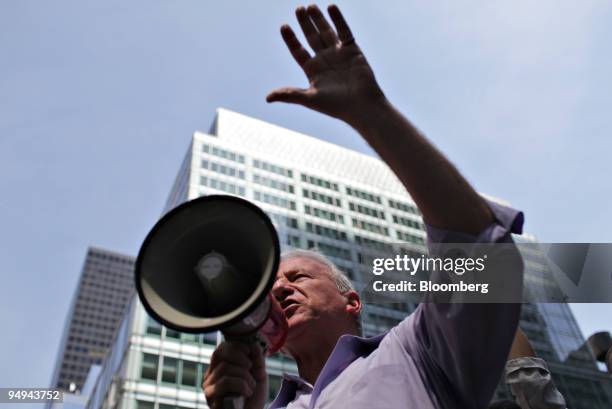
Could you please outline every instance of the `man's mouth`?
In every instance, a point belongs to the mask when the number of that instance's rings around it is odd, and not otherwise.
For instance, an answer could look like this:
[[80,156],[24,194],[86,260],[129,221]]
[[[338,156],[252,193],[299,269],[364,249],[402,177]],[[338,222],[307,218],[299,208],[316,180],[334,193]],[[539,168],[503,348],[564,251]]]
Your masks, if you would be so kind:
[[280,304],[283,311],[286,317],[286,318],[290,318],[296,310],[300,305],[297,301],[293,300],[285,300],[280,303]]

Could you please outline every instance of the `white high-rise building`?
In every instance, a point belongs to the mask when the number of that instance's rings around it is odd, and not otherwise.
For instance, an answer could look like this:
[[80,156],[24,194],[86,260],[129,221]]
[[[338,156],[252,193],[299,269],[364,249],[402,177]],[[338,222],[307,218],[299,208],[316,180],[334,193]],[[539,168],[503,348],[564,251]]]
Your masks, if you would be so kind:
[[[241,196],[255,203],[270,215],[277,229],[283,250],[292,247],[310,248],[315,247],[333,259],[360,288],[372,276],[368,250],[387,250],[392,243],[404,242],[404,248],[417,252],[424,252],[425,234],[420,213],[402,185],[386,164],[376,158],[220,108],[209,134],[195,132],[165,207],[165,212],[185,201],[207,194],[225,194]],[[134,299],[107,357],[88,404],[87,408],[151,409],[207,408],[201,388],[202,378],[217,341],[216,334],[197,335],[180,333],[161,326],[149,317],[138,300]],[[374,335],[385,331],[405,317],[416,305],[408,302],[389,305],[365,304],[362,318],[364,335]],[[296,367],[290,359],[277,356],[267,359],[269,379],[269,400],[276,395],[283,372],[296,373]],[[551,345],[539,338],[538,350],[553,354]],[[537,318],[537,310],[526,308]],[[572,317],[573,331],[578,329]],[[579,332],[571,336],[582,337]]]

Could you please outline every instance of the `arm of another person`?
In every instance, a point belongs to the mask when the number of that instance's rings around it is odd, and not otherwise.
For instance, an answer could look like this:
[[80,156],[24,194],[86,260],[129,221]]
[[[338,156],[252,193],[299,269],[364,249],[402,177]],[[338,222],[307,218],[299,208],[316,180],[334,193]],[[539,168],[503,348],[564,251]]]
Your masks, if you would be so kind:
[[[379,86],[371,68],[338,8],[332,5],[328,10],[335,28],[334,30],[317,7],[297,8],[296,16],[313,54],[306,50],[288,25],[281,27],[281,35],[293,57],[305,74],[309,84],[308,88],[281,88],[268,95],[267,100],[298,104],[341,120],[359,132],[401,180],[421,211],[430,231],[430,240],[451,242],[456,238],[463,242],[488,242],[511,241],[510,232],[520,232],[522,216],[516,211],[486,202],[470,185],[454,166],[390,103]],[[418,309],[415,319],[404,321],[396,333],[406,348],[415,347],[423,360],[429,360],[451,387],[450,395],[466,403],[465,407],[483,407],[490,399],[502,371],[518,321],[520,305],[454,305],[424,304]],[[517,280],[522,280],[521,272],[517,271]],[[431,376],[431,370],[423,376]]]

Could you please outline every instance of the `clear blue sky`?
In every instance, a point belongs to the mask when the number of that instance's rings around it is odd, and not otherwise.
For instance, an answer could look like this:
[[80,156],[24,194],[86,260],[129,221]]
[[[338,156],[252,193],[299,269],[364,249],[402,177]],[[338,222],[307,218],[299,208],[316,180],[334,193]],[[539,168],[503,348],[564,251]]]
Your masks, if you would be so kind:
[[[294,2],[170,0],[42,1],[21,0],[0,2],[0,229],[0,253],[2,281],[0,288],[0,386],[48,386],[66,313],[89,244],[135,255],[145,234],[158,217],[193,130],[208,130],[215,108],[221,106],[370,154],[370,150],[349,127],[296,106],[266,105],[264,95],[277,86],[306,84],[277,33],[282,22],[294,23]],[[526,213],[526,230],[549,242],[612,242],[612,185],[609,181],[612,125],[610,111],[612,104],[611,3],[598,1],[489,2],[483,1],[339,2],[389,98],[453,160],[478,190],[509,200]],[[599,329],[612,330],[612,305],[582,306],[574,309],[585,335]]]

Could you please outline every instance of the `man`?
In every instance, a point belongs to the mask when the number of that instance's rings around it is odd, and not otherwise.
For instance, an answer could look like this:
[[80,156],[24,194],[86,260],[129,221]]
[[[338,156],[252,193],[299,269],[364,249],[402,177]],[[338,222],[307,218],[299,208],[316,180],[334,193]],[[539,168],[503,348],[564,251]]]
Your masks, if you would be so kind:
[[[272,292],[283,306],[289,325],[289,333],[285,349],[296,360],[300,377],[285,377],[279,394],[270,408],[486,408],[500,378],[519,318],[520,304],[421,304],[415,312],[386,334],[368,339],[358,337],[358,318],[362,305],[356,292],[338,285],[334,268],[329,262],[302,255],[282,259]],[[354,128],[375,150],[397,175],[419,207],[427,224],[429,242],[474,243],[510,241],[510,232],[520,233],[523,216],[514,210],[488,203],[479,196],[449,161],[432,146],[418,130],[391,105],[380,88],[369,65],[338,8],[332,5],[328,9],[335,31],[316,6],[296,9],[297,20],[314,54],[307,52],[288,25],[281,27],[281,35],[294,59],[304,72],[309,82],[308,89],[281,88],[268,95],[267,101],[298,104],[342,120]],[[203,387],[209,406],[214,409],[222,408],[224,396],[240,394],[246,397],[245,409],[261,409],[265,403],[266,377],[264,361],[260,350],[254,346],[224,343],[213,354]],[[515,279],[522,283],[520,262]]]

